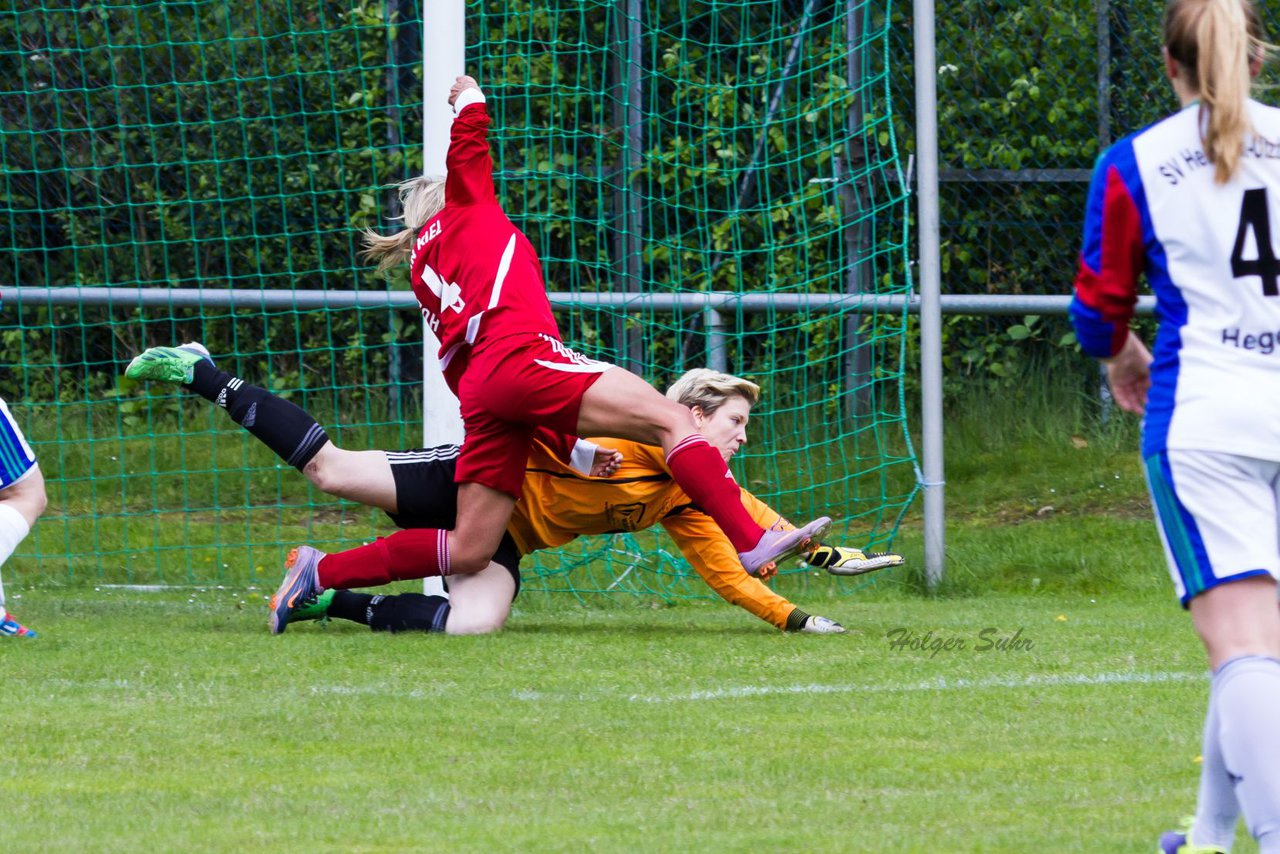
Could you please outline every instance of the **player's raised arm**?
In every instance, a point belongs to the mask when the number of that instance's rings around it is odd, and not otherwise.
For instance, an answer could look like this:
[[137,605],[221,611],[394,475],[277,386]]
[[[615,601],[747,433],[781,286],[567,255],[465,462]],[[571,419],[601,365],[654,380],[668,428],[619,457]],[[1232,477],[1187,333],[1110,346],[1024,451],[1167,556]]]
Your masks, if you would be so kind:
[[454,108],[455,118],[452,126],[450,146],[446,158],[447,177],[445,192],[446,202],[457,205],[498,204],[492,176],[492,162],[487,137],[490,121],[484,93],[472,76],[459,76],[450,90],[449,103]]

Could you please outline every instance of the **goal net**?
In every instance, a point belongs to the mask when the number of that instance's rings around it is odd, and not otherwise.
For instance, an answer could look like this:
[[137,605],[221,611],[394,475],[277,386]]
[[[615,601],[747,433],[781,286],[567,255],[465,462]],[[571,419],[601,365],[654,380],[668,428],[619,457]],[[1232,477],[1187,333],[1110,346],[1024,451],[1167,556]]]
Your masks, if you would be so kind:
[[[167,584],[276,583],[285,549],[302,541],[333,551],[393,530],[385,516],[319,492],[211,405],[170,386],[132,384],[121,376],[129,359],[148,346],[202,340],[223,368],[308,408],[343,447],[402,449],[422,444],[422,331],[402,272],[383,280],[358,258],[360,228],[391,228],[395,182],[421,171],[423,8],[411,0],[328,2],[194,0],[182,3],[30,4],[0,14],[2,198],[0,388],[35,448],[49,485],[50,507],[5,574],[18,583],[90,581]],[[888,2],[551,1],[467,4],[467,65],[490,94],[496,179],[505,208],[539,251],[565,340],[590,356],[626,365],[662,389],[689,367],[713,366],[761,383],[764,395],[733,468],[740,482],[789,518],[835,517],[834,541],[869,548],[889,547],[917,485],[903,407],[906,312],[881,298],[908,293],[905,197],[888,90]],[[526,562],[526,589],[688,596],[705,592],[664,535],[599,536]]]

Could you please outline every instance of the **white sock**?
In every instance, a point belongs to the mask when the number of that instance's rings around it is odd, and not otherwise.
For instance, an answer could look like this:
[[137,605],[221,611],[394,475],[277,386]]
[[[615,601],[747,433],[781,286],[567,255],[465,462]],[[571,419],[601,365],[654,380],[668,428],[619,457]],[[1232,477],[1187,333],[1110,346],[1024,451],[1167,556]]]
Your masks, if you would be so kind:
[[1224,764],[1219,737],[1221,722],[1218,712],[1217,693],[1211,689],[1206,717],[1203,741],[1201,775],[1195,820],[1188,841],[1195,845],[1217,847],[1230,853],[1240,810],[1232,780]]
[[[0,502],[0,565],[7,561],[17,547],[30,531],[30,527],[23,515],[5,502]],[[0,581],[0,616],[5,612],[5,601],[2,581]]]
[[1235,782],[1235,792],[1250,832],[1258,841],[1261,854],[1280,854],[1280,725],[1280,660],[1261,656],[1243,656],[1226,662],[1214,675],[1213,685],[1220,721],[1218,738],[1225,766]]

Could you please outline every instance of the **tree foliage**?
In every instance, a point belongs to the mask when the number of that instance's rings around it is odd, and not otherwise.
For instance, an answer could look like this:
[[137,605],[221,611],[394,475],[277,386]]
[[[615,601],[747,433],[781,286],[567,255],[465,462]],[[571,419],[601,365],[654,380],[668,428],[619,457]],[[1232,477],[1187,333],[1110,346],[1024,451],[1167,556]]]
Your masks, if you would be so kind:
[[[360,229],[396,227],[387,186],[420,169],[421,75],[417,53],[402,46],[420,40],[418,9],[394,0],[266,4],[200,0],[177,4],[95,4],[6,15],[0,23],[11,35],[0,66],[20,97],[0,99],[5,163],[5,284],[276,289],[404,288],[404,275],[377,280],[358,256]],[[863,287],[904,289],[901,178],[895,170],[881,4],[855,4],[856,23],[865,33],[850,59],[842,4],[644,0],[636,41],[623,3],[482,1],[468,6],[471,69],[495,96],[494,152],[503,203],[538,246],[552,290],[765,293],[843,292],[850,287],[849,258],[858,254]],[[150,344],[197,336],[214,348],[283,370],[332,372],[358,390],[364,378],[347,376],[343,359],[324,355],[335,342],[372,347],[375,368],[390,360],[386,348],[415,336],[412,323],[393,331],[385,312],[327,316],[282,312],[247,324],[226,311],[25,308],[21,349],[0,349],[0,360],[13,364],[108,365]],[[706,315],[702,310],[622,315],[577,308],[568,315],[567,337],[595,354],[631,362],[657,380],[706,360]],[[731,339],[730,363],[743,373],[783,377],[782,371],[826,361],[837,373],[851,334],[836,317],[769,313],[740,319],[747,333]],[[873,319],[865,338],[898,330],[900,317]]]
[[[943,293],[1008,295],[1069,293],[1077,263],[1088,175],[1104,145],[1136,131],[1178,107],[1164,76],[1160,56],[1162,4],[1129,0],[1066,0],[1051,4],[1029,4],[1007,0],[959,0],[939,10],[936,24]],[[946,374],[954,383],[973,377],[1004,391],[1016,388],[1019,362],[1059,354],[1058,363],[1089,373],[1087,362],[1079,358],[1065,317],[1043,318],[1030,336],[1024,319],[954,317],[944,326]],[[914,148],[914,76],[910,4],[896,4],[892,60],[895,120],[908,150]],[[1259,5],[1273,32],[1280,21],[1275,10]]]

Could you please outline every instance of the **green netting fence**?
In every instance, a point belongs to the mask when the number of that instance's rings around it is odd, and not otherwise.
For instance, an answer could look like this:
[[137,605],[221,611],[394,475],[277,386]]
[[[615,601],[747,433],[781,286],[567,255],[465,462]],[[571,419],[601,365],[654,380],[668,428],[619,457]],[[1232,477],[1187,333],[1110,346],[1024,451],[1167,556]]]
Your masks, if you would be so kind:
[[[392,227],[396,201],[388,186],[421,170],[423,9],[414,2],[193,2],[70,4],[40,0],[0,13],[1,288],[0,387],[35,447],[49,483],[50,507],[5,576],[30,583],[274,584],[286,548],[304,541],[332,551],[393,530],[382,514],[320,494],[210,404],[167,387],[133,385],[121,377],[125,363],[144,347],[200,339],[226,369],[309,408],[342,447],[399,449],[421,445],[423,335],[402,274],[379,280],[358,257],[360,228]],[[917,488],[902,399],[905,312],[829,306],[841,294],[907,294],[905,175],[900,172],[889,93],[891,16],[888,2],[495,2],[467,3],[468,65],[490,94],[499,195],[541,254],[565,339],[592,356],[625,364],[662,388],[687,368],[711,364],[758,381],[766,393],[752,420],[751,442],[734,466],[740,480],[788,516],[835,516],[839,541],[886,548]],[[528,589],[700,595],[673,546],[660,534],[593,538],[526,563]],[[81,288],[73,301],[40,288]],[[352,305],[316,309],[326,295]],[[252,296],[285,291],[282,303]]]
[[[1087,189],[1095,159],[1106,146],[1174,111],[1179,106],[1165,78],[1160,51],[1163,3],[1156,0],[1062,0],[1052,3],[1028,3],[1021,0],[956,0],[937,7],[936,36],[942,286],[943,294],[1018,295],[1061,295],[1068,294],[1078,261]],[[943,344],[949,383],[971,376],[1003,378],[1010,391],[1021,378],[1017,366],[1035,358],[1052,358],[1055,370],[1090,371],[1090,364],[1078,356],[1066,317],[1046,317],[1028,327],[1024,318],[946,317]],[[898,135],[908,156],[914,146],[914,78],[911,3],[897,3],[890,32],[891,86]],[[1280,7],[1273,3],[1256,3],[1273,42],[1280,36]],[[1261,99],[1274,103],[1278,66],[1273,62],[1262,78]]]

